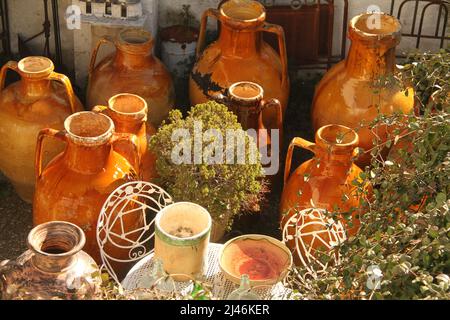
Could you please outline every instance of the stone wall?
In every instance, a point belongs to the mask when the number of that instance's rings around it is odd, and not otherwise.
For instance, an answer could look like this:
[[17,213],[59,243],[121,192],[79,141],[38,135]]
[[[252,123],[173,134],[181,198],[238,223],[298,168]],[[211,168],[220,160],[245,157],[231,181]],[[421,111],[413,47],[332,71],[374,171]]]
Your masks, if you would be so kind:
[[[178,22],[178,15],[183,4],[190,4],[192,13],[199,22],[202,13],[206,8],[217,7],[219,0],[142,0],[143,8],[150,13],[145,23],[145,28],[156,34],[157,26],[164,27]],[[11,39],[11,45],[13,52],[17,52],[17,39],[18,33],[28,38],[43,29],[42,24],[43,20],[43,0],[15,0],[8,2],[9,8]],[[68,70],[86,69],[86,62],[77,65],[74,59],[82,59],[86,61],[86,57],[89,57],[92,46],[88,40],[82,49],[73,50],[77,31],[67,30],[65,19],[65,10],[71,4],[80,0],[59,0],[59,11],[63,56],[64,63]],[[380,7],[382,11],[389,12],[391,0],[350,0],[349,18],[366,10],[369,6],[374,4]],[[338,54],[340,50],[342,27],[343,0],[335,0],[335,7],[334,44],[333,53]],[[401,19],[405,30],[409,30],[411,26],[410,20],[413,12],[413,3],[405,7],[405,13]],[[398,51],[408,51],[415,47],[415,39],[404,38]],[[428,40],[424,39],[420,48],[435,50],[440,43],[435,40]],[[30,46],[37,52],[42,52],[43,38],[42,36],[30,42]],[[424,31],[430,33],[434,31],[436,20],[432,19],[426,19]],[[262,0],[263,3],[290,4],[291,0]],[[436,16],[434,11],[429,11],[427,15]],[[54,43],[52,36],[50,43],[52,50]],[[210,22],[210,29],[215,27],[214,22]],[[85,79],[85,71],[81,77]]]

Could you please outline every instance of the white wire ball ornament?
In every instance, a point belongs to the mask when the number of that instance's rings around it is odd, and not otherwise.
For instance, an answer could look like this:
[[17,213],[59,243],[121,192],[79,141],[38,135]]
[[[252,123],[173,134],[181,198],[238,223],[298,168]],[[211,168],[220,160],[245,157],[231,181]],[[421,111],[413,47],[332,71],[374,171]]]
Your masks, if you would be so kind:
[[[166,206],[173,203],[171,196],[164,190],[155,184],[142,181],[137,181],[124,184],[113,191],[106,200],[101,210],[98,220],[96,233],[97,237],[97,241],[103,266],[114,280],[118,283],[120,282],[112,265],[113,262],[125,263],[132,262],[139,260],[153,252],[152,243],[154,236],[154,221],[156,214]],[[142,222],[131,226],[125,222],[131,220]]]
[[[296,212],[290,216],[283,228],[283,241],[293,252],[296,264],[300,264],[308,270],[311,275],[319,274],[325,270],[329,264],[340,264],[340,255],[332,250],[347,239],[345,229],[340,221],[336,221],[327,216],[327,211],[323,209],[310,208]],[[330,258],[325,261],[320,257],[325,254]]]

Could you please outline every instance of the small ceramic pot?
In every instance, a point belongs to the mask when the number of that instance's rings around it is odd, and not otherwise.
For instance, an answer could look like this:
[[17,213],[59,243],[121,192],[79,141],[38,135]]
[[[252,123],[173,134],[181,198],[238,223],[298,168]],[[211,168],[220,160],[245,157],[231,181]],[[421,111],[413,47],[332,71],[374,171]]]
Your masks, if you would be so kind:
[[189,281],[190,277],[195,278],[202,274],[209,241],[212,222],[211,216],[207,210],[197,204],[186,202],[179,202],[166,207],[158,213],[155,219],[155,258],[159,258],[163,263],[165,271],[169,274],[177,281]]
[[291,252],[282,242],[274,238],[268,236],[255,234],[250,234],[237,237],[224,244],[219,255],[219,266],[225,277],[232,282],[236,284],[240,284],[242,275],[249,275],[250,286],[268,285],[272,285],[284,279],[292,265],[293,259]]
[[161,55],[163,63],[164,63],[175,78],[188,78],[192,66],[195,61],[198,36],[199,31],[197,29],[180,25],[175,25],[162,29],[160,33],[161,43]]

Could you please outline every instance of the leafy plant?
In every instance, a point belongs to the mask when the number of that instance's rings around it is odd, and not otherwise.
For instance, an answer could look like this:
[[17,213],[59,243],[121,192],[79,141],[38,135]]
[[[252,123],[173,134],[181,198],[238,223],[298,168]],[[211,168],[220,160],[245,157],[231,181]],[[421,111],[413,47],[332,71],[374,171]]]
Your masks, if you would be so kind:
[[174,25],[179,25],[183,26],[187,30],[193,27],[197,27],[199,24],[199,22],[193,14],[191,10],[191,5],[187,4],[183,4],[181,10],[174,9],[176,10],[168,10],[167,13],[167,18],[173,26]]
[[450,50],[442,49],[437,53],[413,53],[407,58],[407,62],[402,68],[403,78],[409,82],[413,83],[416,91],[416,95],[422,107],[422,111],[429,103],[434,93],[433,99],[437,102],[443,103],[448,105],[450,101],[449,89],[450,85],[449,81],[450,75]]
[[[157,156],[156,169],[159,176],[158,183],[169,192],[176,201],[190,201],[204,206],[210,213],[216,224],[230,225],[234,217],[242,211],[258,209],[258,205],[263,189],[263,172],[258,152],[255,163],[249,162],[251,150],[255,150],[256,144],[243,130],[236,117],[226,106],[211,101],[204,104],[200,104],[192,108],[184,120],[180,111],[176,110],[171,111],[169,118],[152,138],[150,144],[150,148]],[[215,145],[221,150],[227,150],[227,130],[231,130],[237,134],[237,141],[241,140],[245,149],[245,163],[238,164],[238,148],[231,150],[230,154],[224,152],[218,161],[214,163],[206,161],[208,157],[217,157],[217,149],[209,147]],[[190,160],[190,164],[185,162],[176,165],[173,160],[173,153],[179,146],[180,142],[171,139],[178,130],[186,130],[190,137],[182,141],[189,150],[179,155]],[[201,150],[196,149],[196,130],[200,130],[205,148]],[[217,131],[218,135],[204,135],[212,129]],[[231,155],[232,162],[225,160]]]
[[[404,68],[405,76],[414,85],[422,115],[397,114],[390,116],[379,116],[370,126],[386,125],[391,128],[387,143],[376,142],[377,146],[370,151],[373,157],[371,165],[360,175],[361,181],[353,181],[363,195],[364,186],[369,180],[373,187],[373,195],[364,198],[362,205],[367,212],[360,217],[361,226],[357,235],[336,246],[334,254],[340,254],[340,264],[330,265],[323,273],[315,274],[299,267],[288,281],[300,298],[319,299],[450,299],[450,113],[448,94],[449,54],[445,51],[435,55],[428,54],[415,56],[417,60]],[[440,90],[439,109],[430,99],[431,93]],[[385,147],[391,148],[388,157],[382,152]],[[385,82],[398,85],[397,78]]]
[[195,21],[195,17],[192,14],[190,10],[191,6],[189,5],[182,5],[182,11],[180,14],[180,16],[183,22],[183,25],[187,27],[190,27],[192,23],[192,21]]

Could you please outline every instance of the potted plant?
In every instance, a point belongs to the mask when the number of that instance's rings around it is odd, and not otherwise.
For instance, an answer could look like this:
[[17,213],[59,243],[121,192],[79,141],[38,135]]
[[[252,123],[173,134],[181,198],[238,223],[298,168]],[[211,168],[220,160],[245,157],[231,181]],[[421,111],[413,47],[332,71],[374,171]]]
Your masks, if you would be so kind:
[[[175,201],[187,201],[199,204],[209,211],[213,220],[211,235],[211,241],[215,242],[221,238],[232,223],[234,217],[244,211],[256,211],[264,189],[263,170],[255,142],[242,128],[236,117],[226,106],[210,101],[210,102],[193,106],[184,120],[179,110],[171,111],[168,120],[164,123],[150,141],[150,147],[157,157],[156,168],[159,177],[157,182],[171,194]],[[243,144],[233,146],[233,141],[241,141]],[[235,140],[230,138],[231,131],[235,136]]]
[[190,5],[183,5],[181,12],[173,13],[169,12],[170,20],[174,21],[175,24],[171,26],[163,28],[160,32],[161,46],[161,55],[163,61],[175,78],[186,79],[188,76],[195,59],[197,42],[199,31],[195,26],[197,23],[195,18],[190,11]]

